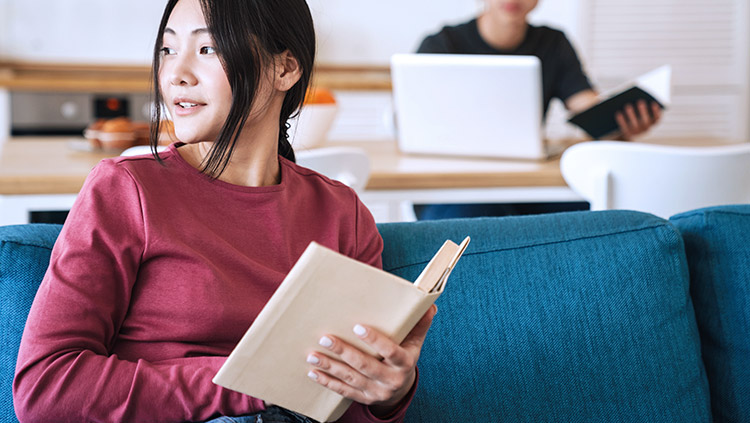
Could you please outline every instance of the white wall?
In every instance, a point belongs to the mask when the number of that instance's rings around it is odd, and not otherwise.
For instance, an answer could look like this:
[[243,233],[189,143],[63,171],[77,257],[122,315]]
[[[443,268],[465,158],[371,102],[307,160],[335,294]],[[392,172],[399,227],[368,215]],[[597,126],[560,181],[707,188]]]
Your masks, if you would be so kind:
[[0,0],[0,10],[3,16],[0,20],[0,54],[2,58],[25,61],[124,64],[150,64],[153,44],[164,2],[155,0]]
[[7,29],[9,25],[8,21],[8,0],[0,0],[0,58],[7,56],[5,49],[8,44],[6,40]]
[[[0,58],[29,61],[122,64],[150,64],[153,41],[165,1],[159,0],[0,0]],[[393,53],[414,51],[423,37],[440,29],[443,25],[460,23],[476,15],[481,8],[482,0],[308,0],[317,27],[319,43],[319,62],[352,65],[387,65]],[[533,17],[534,22],[546,22],[566,30],[575,41],[579,32],[579,0],[542,0]]]
[[392,53],[414,52],[424,36],[436,32],[446,23],[455,24],[471,18],[478,10],[480,3],[475,0],[348,0],[309,0],[318,33],[320,62],[346,64],[364,64],[387,65]]
[[[438,32],[442,26],[464,22],[477,15],[482,7],[482,0],[382,0],[378,1],[354,0],[308,0],[318,29],[320,50],[319,57],[321,62],[332,63],[386,65],[393,53],[415,52],[424,36]],[[579,32],[579,0],[543,0],[530,18],[536,23],[545,23],[566,30],[575,41]]]

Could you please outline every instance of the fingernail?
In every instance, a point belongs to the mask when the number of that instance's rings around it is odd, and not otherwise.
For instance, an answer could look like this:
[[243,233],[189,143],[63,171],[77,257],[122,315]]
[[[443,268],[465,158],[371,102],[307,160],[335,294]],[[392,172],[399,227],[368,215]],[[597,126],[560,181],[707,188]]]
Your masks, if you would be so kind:
[[367,332],[366,328],[358,324],[356,324],[353,329],[353,331],[356,335],[361,337],[365,336]]
[[319,345],[320,345],[324,347],[329,348],[333,345],[333,341],[328,337],[327,336],[323,336],[319,341]]
[[314,380],[316,380],[318,379],[318,375],[314,372],[313,371],[309,371],[307,375],[310,378]]
[[311,364],[315,365],[319,364],[320,360],[315,356],[311,354],[309,356],[308,354],[306,361]]

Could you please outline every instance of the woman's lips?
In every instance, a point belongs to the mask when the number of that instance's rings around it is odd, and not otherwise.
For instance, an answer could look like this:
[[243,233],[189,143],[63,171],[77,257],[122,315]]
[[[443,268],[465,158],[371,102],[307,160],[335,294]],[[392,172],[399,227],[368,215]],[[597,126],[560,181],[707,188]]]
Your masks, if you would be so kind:
[[516,13],[520,12],[521,9],[521,5],[517,3],[504,3],[502,7],[505,12],[510,13]]
[[176,99],[174,102],[174,113],[179,116],[187,116],[196,113],[202,109],[206,105],[195,100],[185,99]]

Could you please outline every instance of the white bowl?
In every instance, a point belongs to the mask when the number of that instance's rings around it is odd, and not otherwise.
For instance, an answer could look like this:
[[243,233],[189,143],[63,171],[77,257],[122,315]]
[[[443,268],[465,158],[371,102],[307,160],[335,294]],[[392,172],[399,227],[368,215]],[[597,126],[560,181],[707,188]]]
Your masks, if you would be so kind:
[[298,117],[289,120],[290,126],[288,133],[291,144],[294,150],[302,150],[315,148],[323,145],[331,128],[337,114],[338,108],[337,104],[307,104],[302,107]]

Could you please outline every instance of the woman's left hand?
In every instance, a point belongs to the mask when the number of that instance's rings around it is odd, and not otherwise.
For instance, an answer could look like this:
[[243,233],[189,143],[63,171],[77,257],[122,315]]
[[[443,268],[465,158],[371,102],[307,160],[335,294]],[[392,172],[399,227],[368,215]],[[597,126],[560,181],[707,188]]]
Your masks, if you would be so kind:
[[354,333],[383,358],[379,360],[338,338],[329,334],[321,338],[320,345],[336,356],[315,352],[311,353],[306,360],[315,367],[307,374],[313,380],[345,397],[369,406],[376,415],[388,414],[406,396],[415,382],[416,376],[416,365],[428,330],[438,307],[433,305],[425,314],[400,345],[395,343],[383,334],[371,328],[357,324],[353,329]]

